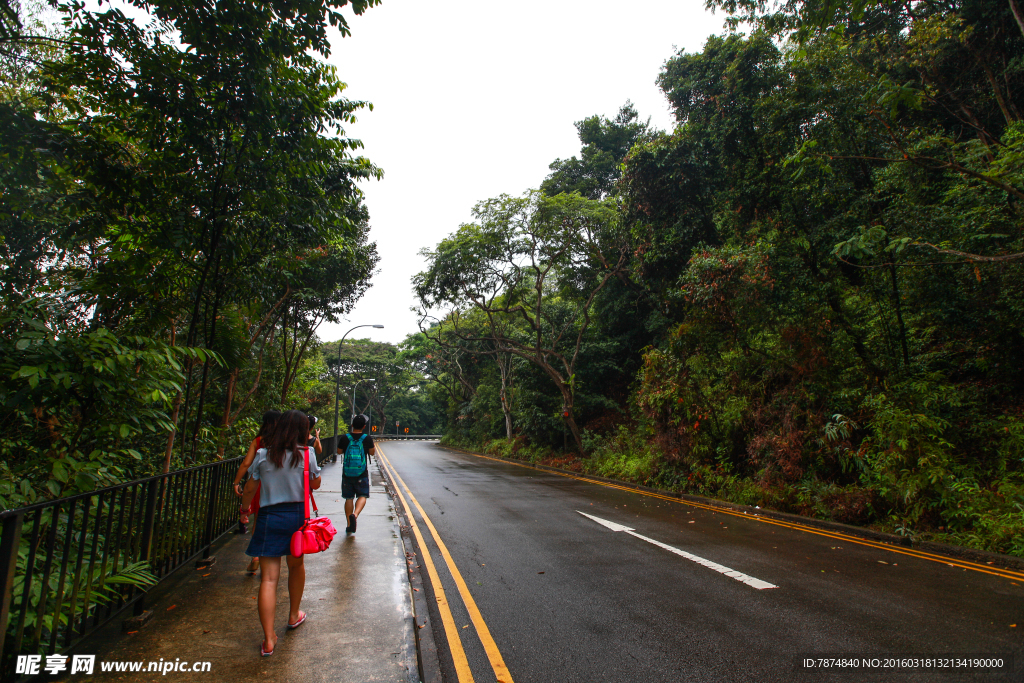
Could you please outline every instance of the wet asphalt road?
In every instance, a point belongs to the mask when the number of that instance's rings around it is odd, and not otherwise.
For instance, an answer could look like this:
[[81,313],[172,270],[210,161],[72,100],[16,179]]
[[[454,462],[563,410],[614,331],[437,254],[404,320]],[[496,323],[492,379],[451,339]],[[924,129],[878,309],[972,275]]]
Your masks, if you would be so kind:
[[[424,442],[381,442],[381,448],[430,517],[465,578],[516,683],[591,682],[939,681],[1023,681],[1024,672],[1024,581],[1000,577],[774,525],[469,455]],[[1012,673],[977,672],[966,669],[798,669],[799,655],[878,657],[957,654],[1013,655]],[[476,682],[494,680],[494,675],[448,572],[424,529],[455,616]],[[576,511],[635,529],[636,533],[778,587],[760,590],[625,532],[614,532]],[[440,649],[446,641],[439,617],[430,615]],[[456,681],[449,656],[440,658],[448,682]]]

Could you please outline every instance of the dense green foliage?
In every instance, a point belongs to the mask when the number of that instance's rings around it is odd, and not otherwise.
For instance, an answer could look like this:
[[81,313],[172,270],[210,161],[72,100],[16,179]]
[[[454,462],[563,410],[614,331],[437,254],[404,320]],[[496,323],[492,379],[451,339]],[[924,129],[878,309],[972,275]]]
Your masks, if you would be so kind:
[[[550,379],[562,398],[562,410],[577,446],[582,446],[581,435],[574,419],[577,367],[590,326],[594,300],[613,277],[622,274],[627,255],[613,202],[587,199],[576,193],[548,197],[536,192],[517,198],[505,196],[479,204],[473,211],[479,223],[466,225],[427,255],[432,269],[414,279],[416,290],[426,309],[447,305],[455,309],[432,337],[441,346],[486,343],[487,353],[495,356],[504,379],[512,357],[529,363]],[[503,380],[501,399],[508,417],[507,387]]]
[[[331,385],[329,398],[334,396],[334,381],[340,385],[339,423],[343,434],[351,414],[365,414],[370,420],[369,432],[375,435],[395,433],[397,420],[399,431],[407,429],[413,434],[437,434],[440,429],[435,402],[430,397],[425,369],[426,358],[421,335],[412,335],[399,345],[365,340],[347,340],[343,343],[329,342],[320,346],[320,354],[329,373],[322,381]],[[325,421],[326,434],[334,434],[334,407],[332,403],[317,412]]]
[[[356,181],[381,174],[368,160],[354,155],[361,144],[344,136],[343,127],[364,104],[344,99],[338,75],[320,59],[328,54],[327,21],[348,31],[339,9],[348,4],[359,14],[376,0],[272,1],[244,4],[131,0],[132,10],[150,15],[150,23],[132,21],[117,9],[74,1],[54,8],[4,3],[0,19],[0,58],[6,66],[0,90],[0,322],[0,505],[6,507],[74,492],[239,452],[250,440],[258,413],[269,407],[314,408],[318,395],[315,328],[346,313],[367,286],[378,256],[366,237],[368,219]],[[42,10],[59,12],[63,28],[49,28],[38,16]]]
[[[599,246],[567,264],[545,254],[529,258],[494,238],[489,207],[506,205],[508,197],[480,204],[474,222],[429,252],[429,268],[416,279],[424,306],[439,318],[427,331],[436,346],[430,370],[444,392],[450,441],[479,444],[503,436],[495,450],[541,457],[580,425],[575,467],[673,488],[1024,556],[1024,119],[1024,31],[1006,2],[765,3],[712,2],[753,32],[710,37],[701,53],[680,53],[668,59],[657,81],[675,112],[676,129],[662,134],[637,128],[633,116],[579,122],[582,158],[555,162],[538,202],[608,205],[618,214],[582,240]],[[555,376],[513,343],[576,359],[572,373]],[[620,275],[600,280],[622,239],[629,258]],[[617,183],[607,184],[610,151],[620,155]],[[560,419],[567,390],[575,394],[574,412]],[[534,276],[549,269],[557,275],[550,284]],[[508,280],[507,274],[524,268],[531,276]],[[546,306],[574,311],[557,319]],[[530,218],[504,221],[520,231]],[[546,320],[539,333],[530,316]]]

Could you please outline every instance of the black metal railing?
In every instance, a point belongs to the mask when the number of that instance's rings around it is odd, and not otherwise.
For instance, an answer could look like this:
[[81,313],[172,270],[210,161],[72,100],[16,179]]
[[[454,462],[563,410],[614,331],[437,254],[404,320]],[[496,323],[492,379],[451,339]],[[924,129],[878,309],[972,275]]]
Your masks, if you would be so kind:
[[320,464],[328,462],[336,462],[336,448],[340,435],[334,435],[336,436],[326,437],[321,439],[321,442],[323,450],[319,457],[320,459]]
[[0,588],[4,589],[0,610],[0,681],[15,680],[14,657],[19,654],[51,654],[70,651],[78,642],[132,606],[136,615],[144,613],[144,591],[139,586],[139,577],[150,571],[158,581],[199,556],[209,557],[211,545],[224,534],[238,527],[238,500],[230,488],[241,458],[186,469],[0,513]]

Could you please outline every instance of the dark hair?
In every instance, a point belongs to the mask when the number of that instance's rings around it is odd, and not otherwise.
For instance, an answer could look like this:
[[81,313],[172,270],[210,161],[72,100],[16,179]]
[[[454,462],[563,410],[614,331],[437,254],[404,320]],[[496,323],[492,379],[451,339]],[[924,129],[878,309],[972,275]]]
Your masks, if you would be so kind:
[[261,438],[264,442],[270,439],[276,425],[283,414],[277,410],[268,410],[263,414],[261,426],[257,434],[257,438]]
[[365,415],[360,414],[352,418],[351,425],[352,430],[360,430],[364,429],[368,421]]
[[286,451],[293,451],[293,456],[289,465],[296,468],[302,460],[294,456],[300,448],[305,448],[309,429],[309,420],[303,412],[296,410],[289,410],[281,416],[271,436],[268,450],[267,459],[278,468],[282,468]]
[[316,423],[318,422],[318,418],[314,416],[306,414],[309,421],[309,431],[312,432],[315,428]]

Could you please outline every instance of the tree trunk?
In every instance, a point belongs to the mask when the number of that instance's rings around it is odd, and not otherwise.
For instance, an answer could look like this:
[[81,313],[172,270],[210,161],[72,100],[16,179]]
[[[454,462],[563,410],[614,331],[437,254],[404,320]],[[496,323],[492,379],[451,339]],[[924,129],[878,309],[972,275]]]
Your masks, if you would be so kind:
[[587,457],[582,442],[581,433],[570,409],[570,414],[568,418],[565,418],[567,424],[571,432],[579,453],[583,457]]
[[579,453],[582,457],[587,457],[583,445],[580,430],[574,418],[573,402],[574,396],[572,390],[563,385],[561,392],[563,396],[564,410],[568,415],[563,418],[571,433]]
[[902,313],[902,309],[895,265],[890,262],[890,274],[896,313],[899,327],[900,341],[904,367],[904,372],[909,371],[909,357],[906,336],[906,332]]
[[234,392],[239,371],[236,367],[230,375],[227,387],[225,404],[222,418],[221,431],[217,452],[217,459],[223,459],[226,446],[225,441],[227,431],[231,423],[231,412],[234,396]]
[[508,395],[509,391],[509,382],[511,371],[511,358],[507,357],[503,362],[500,351],[496,356],[500,371],[501,382],[500,399],[505,421],[506,435],[507,439],[511,440],[513,438],[512,421],[510,402]]
[[266,343],[261,347],[258,358],[257,371],[255,379],[247,394],[240,402],[238,407],[231,416],[230,420],[232,423],[237,420],[239,416],[259,387],[261,377],[264,364],[264,353],[267,348],[273,346],[276,327],[271,327],[269,333],[269,337]]
[[179,390],[176,396],[171,417],[172,428],[168,435],[165,453],[165,461],[163,471],[165,474],[169,472],[174,443],[175,436],[177,429],[177,422],[179,413],[179,409],[182,403],[183,393]]
[[[291,335],[288,331],[288,324],[286,319],[282,326],[282,333],[283,337],[282,350],[285,366],[285,371],[282,383],[281,403],[285,405],[290,387],[296,377],[308,346],[323,318],[318,316],[305,335],[300,344],[300,329],[302,321],[299,310],[299,304],[295,304]],[[292,343],[290,353],[288,349],[288,339],[290,335]]]
[[[288,390],[291,382],[291,368],[292,358],[288,353],[288,344],[289,336],[295,336],[289,334],[288,310],[286,310],[282,320],[282,358],[284,362],[284,376],[282,380],[282,385],[280,401],[283,406],[285,404]],[[293,355],[296,344],[293,342],[292,347]]]
[[[188,428],[188,418],[191,410],[192,388],[195,365],[196,360],[194,356],[190,356],[187,362],[185,371],[186,379],[184,386],[183,398],[184,410],[181,419],[182,423],[180,432],[186,433]],[[185,450],[188,439],[184,437],[180,443],[179,455],[184,462]],[[177,428],[177,423],[175,420],[175,425]]]
[[192,462],[194,463],[197,456],[198,441],[202,420],[202,412],[204,405],[209,382],[209,365],[210,361],[206,360],[203,364],[203,368],[201,378],[199,385],[199,395],[197,403],[196,416],[193,425],[190,456]]
[[1009,0],[1009,4],[1012,12],[1023,35],[1024,35],[1024,15],[1017,1],[1018,0]]
[[504,413],[506,432],[506,439],[513,440],[512,418],[508,400],[505,394],[505,390],[503,386],[501,396],[502,408]]
[[[204,363],[195,423],[192,438],[192,458],[194,462],[197,456],[198,438],[201,427],[202,413],[204,406],[210,378],[209,357]],[[207,314],[210,320],[209,331],[205,332],[205,349],[210,350],[214,349],[217,329],[217,323],[224,287],[216,287],[213,304]],[[220,273],[220,257],[218,256],[215,262],[213,278],[216,283]]]

